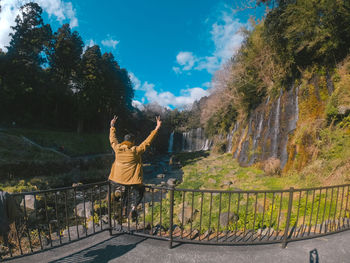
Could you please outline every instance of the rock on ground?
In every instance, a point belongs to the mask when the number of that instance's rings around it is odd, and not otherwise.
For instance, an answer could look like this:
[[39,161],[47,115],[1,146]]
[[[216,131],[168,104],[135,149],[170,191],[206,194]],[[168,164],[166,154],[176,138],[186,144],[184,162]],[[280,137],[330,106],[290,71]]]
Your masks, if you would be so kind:
[[239,217],[236,213],[232,212],[228,213],[229,212],[225,212],[220,214],[220,225],[222,226],[226,226],[233,222],[236,222],[239,218]]
[[34,195],[25,195],[25,198],[24,200],[22,199],[21,206],[25,207],[24,206],[24,201],[25,200],[25,203],[26,209],[34,210],[36,205],[36,203]]
[[82,217],[90,218],[93,214],[92,206],[92,202],[91,201],[87,201],[86,203],[85,201],[85,215],[84,212],[84,202],[78,204],[76,207],[77,216]]

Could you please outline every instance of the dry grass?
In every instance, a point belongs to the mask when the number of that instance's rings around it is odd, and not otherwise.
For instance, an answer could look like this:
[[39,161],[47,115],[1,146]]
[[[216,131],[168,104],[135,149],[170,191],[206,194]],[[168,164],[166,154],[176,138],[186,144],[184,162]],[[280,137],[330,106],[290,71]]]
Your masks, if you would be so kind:
[[270,158],[264,162],[263,166],[264,171],[267,176],[276,175],[280,175],[281,173],[281,167],[280,169],[281,164],[280,159],[272,157]]

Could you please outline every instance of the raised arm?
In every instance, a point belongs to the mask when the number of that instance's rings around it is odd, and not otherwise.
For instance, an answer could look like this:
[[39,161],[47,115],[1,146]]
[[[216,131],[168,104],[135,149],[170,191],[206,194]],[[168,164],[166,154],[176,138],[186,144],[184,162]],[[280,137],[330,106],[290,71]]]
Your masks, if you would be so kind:
[[157,125],[156,127],[144,141],[138,146],[137,145],[136,151],[141,154],[145,152],[148,147],[150,146],[154,139],[157,133],[161,126],[162,122],[160,119],[160,116],[158,116],[157,118],[156,116]]
[[118,118],[115,114],[114,117],[111,121],[110,124],[110,132],[109,137],[110,143],[112,148],[115,149],[115,148],[118,143],[118,139],[117,141],[116,134],[115,123]]

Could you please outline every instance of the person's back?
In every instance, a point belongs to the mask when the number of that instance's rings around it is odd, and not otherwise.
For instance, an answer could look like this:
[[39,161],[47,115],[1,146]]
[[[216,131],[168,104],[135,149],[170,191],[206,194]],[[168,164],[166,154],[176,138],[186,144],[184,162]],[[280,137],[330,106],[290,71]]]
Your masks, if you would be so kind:
[[154,139],[161,125],[161,122],[159,118],[157,118],[157,124],[156,129],[152,131],[150,135],[138,146],[134,145],[134,137],[131,135],[126,135],[124,142],[118,143],[115,133],[117,132],[114,126],[115,120],[112,126],[112,122],[114,119],[111,121],[110,138],[111,147],[112,147],[115,153],[115,160],[112,166],[110,175],[108,179],[120,184],[127,185],[142,184],[143,182],[142,158],[141,156],[146,150],[150,145]]
[[[115,153],[115,160],[112,166],[109,178],[114,184],[121,186],[125,188],[122,195],[124,208],[131,206],[133,214],[133,218],[137,218],[136,208],[142,199],[144,190],[143,183],[142,155],[150,145],[154,139],[161,125],[160,117],[156,118],[157,122],[157,126],[143,142],[138,147],[134,143],[134,135],[129,134],[124,137],[124,142],[118,143],[116,136],[116,130],[114,126],[117,119],[115,115],[111,122],[110,135],[109,137],[111,146]],[[131,200],[128,205],[127,200]],[[125,212],[128,216],[129,212]],[[128,208],[127,211],[130,211]]]

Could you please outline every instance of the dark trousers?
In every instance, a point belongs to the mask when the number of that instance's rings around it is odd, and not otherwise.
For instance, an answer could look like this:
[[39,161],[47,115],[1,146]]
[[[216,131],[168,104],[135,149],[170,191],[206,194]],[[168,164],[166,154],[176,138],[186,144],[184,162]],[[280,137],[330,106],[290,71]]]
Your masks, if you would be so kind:
[[140,203],[143,197],[144,193],[144,189],[145,189],[143,184],[131,185],[125,185],[116,183],[112,181],[110,181],[112,185],[114,192],[116,191],[120,191],[121,193],[121,200],[122,208],[124,208],[126,212],[124,213],[128,216],[132,208],[136,208]]

